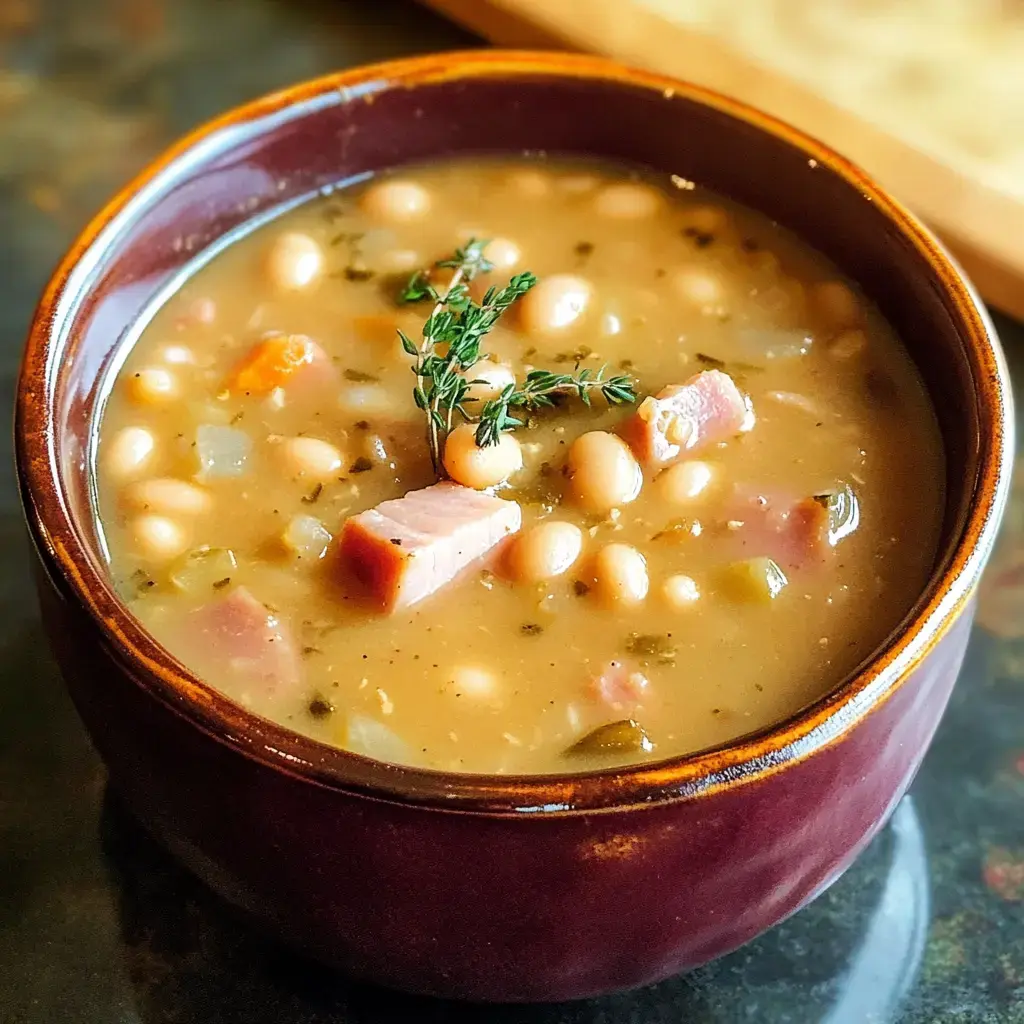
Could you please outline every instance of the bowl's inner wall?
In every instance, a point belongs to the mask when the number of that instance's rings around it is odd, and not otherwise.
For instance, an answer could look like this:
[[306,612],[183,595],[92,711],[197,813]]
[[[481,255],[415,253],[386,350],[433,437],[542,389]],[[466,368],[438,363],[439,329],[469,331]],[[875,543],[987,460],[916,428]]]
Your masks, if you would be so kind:
[[342,101],[336,92],[216,133],[157,177],[137,198],[115,241],[106,247],[73,321],[67,348],[56,375],[57,442],[67,503],[96,562],[103,564],[93,519],[85,454],[103,372],[128,328],[169,279],[206,247],[258,213],[348,177],[405,162],[436,160],[460,153],[528,150],[586,154],[647,165],[704,184],[780,221],[830,257],[877,302],[915,357],[935,402],[947,450],[947,501],[943,547],[960,534],[978,471],[980,428],[971,369],[935,272],[876,207],[825,166],[812,166],[802,151],[758,129],[683,97],[621,84],[524,73],[518,77],[484,77],[403,88],[375,82],[373,98]]

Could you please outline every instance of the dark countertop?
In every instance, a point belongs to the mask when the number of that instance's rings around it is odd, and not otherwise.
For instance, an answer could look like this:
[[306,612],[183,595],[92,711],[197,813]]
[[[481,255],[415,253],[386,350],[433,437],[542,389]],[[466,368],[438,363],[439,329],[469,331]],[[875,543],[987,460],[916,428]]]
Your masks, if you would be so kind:
[[[389,1022],[480,1022],[558,1024],[721,1022],[867,1024],[1024,1024],[1024,540],[1024,480],[1018,490],[982,600],[981,621],[949,711],[915,785],[890,825],[846,875],[817,902],[751,945],[698,972],[639,993],[564,1007],[464,1007],[396,995],[350,983],[252,934],[138,830],[120,807],[68,701],[42,637],[29,578],[29,561],[10,461],[0,481],[0,1007],[1,1024],[89,1024]],[[0,382],[4,404],[11,404],[18,358],[34,302],[58,256],[90,214],[134,170],[191,125],[254,95],[328,70],[398,54],[472,45],[474,40],[422,10],[397,0],[0,0]],[[1019,383],[1024,381],[1024,328],[998,320]]]

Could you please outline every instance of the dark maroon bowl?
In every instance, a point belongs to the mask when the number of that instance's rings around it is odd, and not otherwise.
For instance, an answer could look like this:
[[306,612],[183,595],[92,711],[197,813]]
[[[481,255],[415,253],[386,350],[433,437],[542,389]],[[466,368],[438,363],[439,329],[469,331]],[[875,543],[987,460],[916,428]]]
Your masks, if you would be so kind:
[[[588,57],[490,52],[402,60],[324,78],[247,105],[202,128],[152,165],[95,218],[65,257],[40,303],[25,353],[17,411],[17,461],[26,514],[39,557],[39,589],[47,627],[76,705],[118,788],[142,821],[216,890],[313,955],[365,978],[419,992],[492,1000],[564,1000],[649,983],[727,952],[804,905],[838,876],[883,824],[912,779],[947,702],[968,639],[975,588],[1005,504],[1012,456],[1011,391],[999,345],[976,297],[933,237],[860,171],[811,139],[756,111],[693,86]],[[510,778],[448,774],[394,767],[326,747],[252,715],[193,676],[135,622],[112,590],[94,525],[89,469],[99,383],[130,323],[191,257],[255,214],[358,173],[470,151],[518,152],[526,149],[580,153],[640,163],[704,183],[784,223],[834,260],[875,299],[916,357],[938,410],[948,458],[948,493],[941,547],[931,580],[911,612],[867,663],[830,694],[781,725],[711,751],[634,768],[577,775]]]

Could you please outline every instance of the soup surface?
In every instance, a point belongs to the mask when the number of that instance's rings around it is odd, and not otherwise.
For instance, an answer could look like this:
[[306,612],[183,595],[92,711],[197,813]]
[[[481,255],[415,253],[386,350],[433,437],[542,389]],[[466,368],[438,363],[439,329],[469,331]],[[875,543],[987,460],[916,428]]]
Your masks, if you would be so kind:
[[96,465],[101,519],[117,586],[141,622],[195,673],[254,712],[322,741],[388,761],[466,772],[528,773],[578,771],[698,750],[775,723],[829,691],[888,635],[917,597],[932,565],[943,503],[943,457],[934,413],[910,358],[872,305],[823,258],[773,223],[682,180],[587,163],[516,159],[417,167],[317,198],[240,239],[197,270],[146,324],[113,385],[100,426]]

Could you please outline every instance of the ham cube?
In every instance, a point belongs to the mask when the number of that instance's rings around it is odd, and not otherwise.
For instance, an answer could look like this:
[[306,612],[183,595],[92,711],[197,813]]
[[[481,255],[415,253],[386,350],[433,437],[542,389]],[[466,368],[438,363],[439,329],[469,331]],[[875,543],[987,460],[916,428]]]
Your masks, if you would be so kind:
[[637,666],[618,660],[613,660],[604,664],[596,675],[590,680],[586,690],[588,696],[593,700],[616,712],[633,712],[643,703],[647,693],[649,682],[646,676]]
[[391,612],[414,605],[449,583],[466,567],[484,558],[521,527],[521,510],[518,504],[447,481],[390,500],[346,520],[340,538],[340,555],[382,610]]
[[811,497],[796,499],[761,494],[740,498],[733,510],[733,521],[737,524],[734,534],[737,556],[742,557],[769,556],[789,573],[823,565],[835,550],[830,539],[830,517],[827,508],[819,501]]
[[646,398],[623,426],[622,435],[642,465],[657,470],[698,449],[729,438],[745,428],[750,409],[746,398],[729,375],[719,370],[707,370],[696,375],[682,385],[669,385],[656,396]]
[[189,617],[180,641],[184,650],[191,652],[188,659],[211,684],[221,687],[223,680],[230,678],[233,683],[227,689],[244,697],[247,686],[257,688],[266,696],[292,691],[300,683],[302,675],[301,659],[288,631],[247,588],[240,586],[196,610]]

